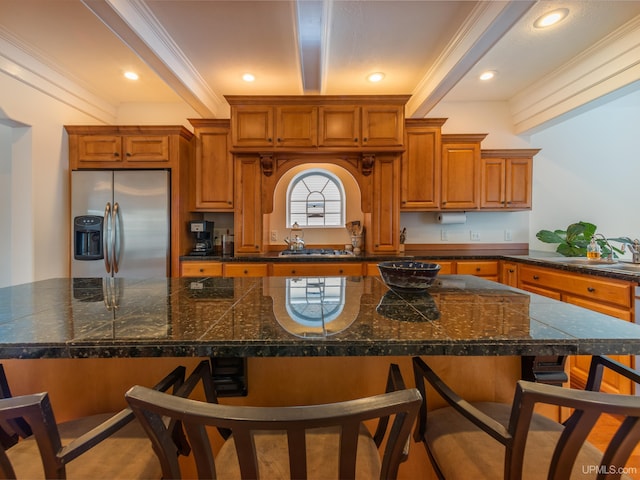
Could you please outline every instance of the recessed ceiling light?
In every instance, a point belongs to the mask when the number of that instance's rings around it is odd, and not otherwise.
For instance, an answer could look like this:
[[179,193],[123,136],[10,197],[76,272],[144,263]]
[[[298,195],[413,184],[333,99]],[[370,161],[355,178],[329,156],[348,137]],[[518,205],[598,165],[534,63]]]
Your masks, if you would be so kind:
[[255,76],[249,73],[245,73],[242,77],[244,81],[248,82],[252,82],[255,80]]
[[127,79],[134,80],[138,80],[139,76],[134,72],[130,71],[126,71],[124,74],[124,75]]
[[480,80],[487,81],[492,79],[496,76],[496,72],[494,71],[486,71],[482,73],[481,74],[479,77]]
[[381,81],[385,76],[385,74],[381,72],[377,72],[371,74],[367,76],[368,81],[373,82],[373,83]]
[[569,11],[567,8],[561,8],[550,12],[540,17],[533,23],[536,28],[544,28],[549,27],[561,21],[568,15]]

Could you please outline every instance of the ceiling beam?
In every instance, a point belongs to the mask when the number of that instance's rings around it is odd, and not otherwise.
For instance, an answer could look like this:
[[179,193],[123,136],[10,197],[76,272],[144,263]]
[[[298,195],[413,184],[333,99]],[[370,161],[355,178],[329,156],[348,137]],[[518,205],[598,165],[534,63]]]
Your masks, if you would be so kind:
[[303,91],[306,94],[320,94],[322,87],[322,64],[324,29],[325,19],[323,16],[325,2],[321,0],[296,0],[295,4],[297,25],[297,35]]
[[171,88],[190,106],[203,117],[229,118],[229,105],[211,89],[157,20],[144,0],[82,0],[83,4],[88,8],[133,51]]
[[532,0],[506,2],[479,2],[469,16],[463,25],[415,89],[406,107],[406,117],[422,118],[426,116],[465,75],[517,22],[536,2]]

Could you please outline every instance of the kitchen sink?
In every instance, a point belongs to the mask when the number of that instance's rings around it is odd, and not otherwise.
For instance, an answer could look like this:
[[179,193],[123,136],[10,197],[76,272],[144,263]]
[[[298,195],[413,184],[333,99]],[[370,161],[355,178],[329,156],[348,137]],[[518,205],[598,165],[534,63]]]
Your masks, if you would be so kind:
[[598,266],[607,266],[616,265],[616,263],[603,259],[590,259],[582,257],[562,257],[558,258],[549,258],[544,260],[546,260],[573,265]]
[[598,265],[604,269],[610,269],[614,270],[630,272],[635,273],[640,273],[640,264],[636,264],[628,262],[617,262],[619,263],[608,264],[604,264]]
[[303,258],[312,257],[351,257],[355,255],[352,251],[332,249],[306,248],[307,249],[295,250],[284,250],[279,253],[279,256],[296,257],[305,257]]

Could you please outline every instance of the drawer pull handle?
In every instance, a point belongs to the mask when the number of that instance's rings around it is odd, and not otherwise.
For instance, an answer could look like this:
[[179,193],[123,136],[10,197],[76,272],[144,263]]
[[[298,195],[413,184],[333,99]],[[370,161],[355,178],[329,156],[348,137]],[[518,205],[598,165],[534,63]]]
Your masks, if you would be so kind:
[[295,276],[296,272],[295,270],[291,270],[291,274],[294,274]]
[[539,276],[535,275],[533,277],[534,280],[539,280]]
[[509,269],[508,271],[509,273],[513,273],[516,271],[513,269]]
[[204,268],[200,268],[199,271],[199,272],[203,273],[204,272]]
[[343,269],[340,269],[339,272],[341,275],[343,273]]
[[476,267],[476,272],[480,272],[481,270],[481,268],[480,267]]
[[591,293],[595,292],[595,288],[593,287],[587,287],[587,291]]
[[245,275],[248,274],[248,270],[245,269],[244,272]]

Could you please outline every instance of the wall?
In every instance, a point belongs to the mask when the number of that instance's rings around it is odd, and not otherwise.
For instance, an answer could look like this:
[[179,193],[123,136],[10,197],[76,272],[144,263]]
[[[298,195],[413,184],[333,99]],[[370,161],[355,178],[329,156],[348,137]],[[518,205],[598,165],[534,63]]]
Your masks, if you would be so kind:
[[628,236],[634,239],[640,237],[640,222],[638,213],[640,205],[640,156],[638,148],[638,136],[640,121],[640,91],[636,91],[541,131],[531,135],[531,144],[543,148],[534,161],[533,208],[530,224],[531,249],[555,250],[556,245],[544,244],[535,238],[535,233],[542,229],[565,229],[569,224],[582,220],[597,225],[598,231],[608,237]]
[[[86,125],[98,123],[94,118],[14,79],[8,75],[0,73],[0,156],[0,182],[2,187],[10,186],[9,193],[3,188],[4,201],[10,194],[10,200],[0,208],[0,225],[8,226],[11,234],[3,233],[0,240],[3,247],[10,243],[10,247],[0,249],[0,264],[3,268],[0,277],[0,287],[68,275],[69,255],[69,224],[68,145],[64,124]],[[160,107],[140,104],[130,104],[122,107],[122,118],[118,118],[116,123],[145,123],[187,125],[186,116],[196,117],[195,112],[181,104],[174,106],[164,104]]]

